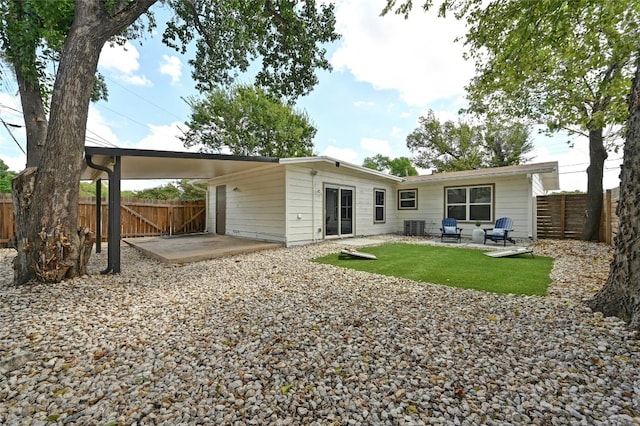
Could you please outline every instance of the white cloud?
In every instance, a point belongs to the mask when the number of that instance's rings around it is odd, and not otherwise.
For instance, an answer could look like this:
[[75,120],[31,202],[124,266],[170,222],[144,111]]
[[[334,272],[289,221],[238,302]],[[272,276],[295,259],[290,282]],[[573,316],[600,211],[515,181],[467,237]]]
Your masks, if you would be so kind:
[[336,159],[345,161],[347,162],[356,164],[359,156],[357,152],[350,148],[343,148],[332,146],[328,146],[322,153],[321,155],[331,157]]
[[[457,115],[457,111],[449,110],[433,110],[434,116],[435,114],[436,119],[443,123],[447,121],[451,121],[455,123],[458,123],[460,119],[465,120],[467,119],[467,117],[463,117],[458,114]],[[432,108],[425,108],[420,114],[421,117],[426,117]],[[419,123],[416,119],[416,125]]]
[[389,156],[391,153],[391,148],[388,141],[379,139],[371,138],[362,138],[360,144],[363,149],[376,154],[380,154],[384,156]]
[[183,133],[179,126],[185,127],[183,123],[177,121],[166,125],[149,125],[150,134],[146,136],[135,144],[134,148],[168,151],[178,151],[182,152],[186,151],[195,152],[199,151],[197,147],[185,148],[179,137]]
[[143,86],[152,87],[153,83],[143,75],[131,74],[121,74],[115,77],[128,84],[139,86]]
[[8,167],[10,171],[18,172],[24,170],[26,163],[26,155],[20,155],[16,157],[8,156],[0,153],[0,158]]
[[392,137],[396,138],[399,137],[405,137],[407,133],[405,129],[395,126],[393,126],[391,133]]
[[182,63],[180,59],[176,56],[172,56],[164,54],[162,57],[162,62],[160,66],[160,74],[168,75],[171,79],[171,84],[174,85],[179,83],[182,75]]
[[[19,96],[15,96],[7,93],[0,93],[0,116],[9,126],[10,131],[5,129],[4,125],[0,125],[0,158],[9,168],[9,170],[17,172],[23,170],[26,164],[26,156],[21,152],[21,148],[26,150],[26,137],[24,125],[24,119],[20,111],[21,107]],[[21,126],[19,127],[14,127],[10,125]],[[13,137],[17,140],[17,144]]]
[[99,63],[99,67],[105,71],[110,71],[115,78],[126,83],[141,86],[153,86],[153,84],[146,76],[137,73],[140,67],[139,59],[140,55],[136,47],[127,41],[123,46],[115,45],[105,44],[101,52]]
[[336,7],[337,29],[343,36],[340,46],[332,57],[332,63],[336,70],[348,70],[360,81],[371,83],[376,89],[386,89],[397,90],[404,101],[410,105],[421,106],[439,99],[458,98],[464,91],[464,87],[473,74],[473,64],[462,59],[463,47],[461,43],[454,43],[454,38],[465,34],[464,24],[452,18],[438,18],[436,11],[424,12],[417,6],[408,19],[393,14],[383,17],[378,16],[386,3],[382,0],[344,0]]
[[109,146],[113,145],[118,146],[120,143],[116,134],[112,131],[111,126],[106,120],[99,110],[92,105],[90,105],[87,125],[86,140],[85,144],[91,146]]

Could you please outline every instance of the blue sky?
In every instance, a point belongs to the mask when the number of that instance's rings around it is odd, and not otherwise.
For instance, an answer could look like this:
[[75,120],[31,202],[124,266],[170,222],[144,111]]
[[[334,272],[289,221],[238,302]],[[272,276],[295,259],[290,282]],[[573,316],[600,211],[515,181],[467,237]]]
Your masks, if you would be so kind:
[[[473,75],[473,64],[462,59],[463,45],[453,40],[464,33],[464,26],[453,19],[442,19],[417,9],[407,21],[397,16],[378,17],[385,0],[340,0],[336,2],[337,31],[343,35],[341,40],[327,47],[334,72],[319,72],[320,83],[311,94],[298,101],[298,107],[305,110],[318,130],[314,141],[316,153],[360,165],[365,157],[381,154],[391,157],[412,156],[406,145],[406,136],[416,128],[419,117],[432,108],[441,120],[458,119],[457,112],[464,104],[464,87]],[[119,147],[181,151],[185,149],[177,138],[189,117],[190,110],[182,98],[198,94],[190,77],[189,55],[184,56],[164,46],[159,34],[141,41],[127,44],[125,48],[105,46],[101,55],[99,69],[105,75],[109,90],[109,101],[93,104],[90,109],[87,137],[88,144],[114,145]],[[535,149],[533,162],[559,161],[561,190],[586,190],[586,168],[588,164],[588,141],[584,138],[571,138],[576,147],[568,148],[566,135],[550,138],[533,134]],[[18,145],[4,127],[0,125],[0,158],[14,171],[24,168],[25,158],[17,145],[24,147],[24,129],[12,129]],[[20,103],[16,95],[18,85],[6,78],[9,69],[3,68],[0,89],[0,116],[6,123],[21,124]],[[618,187],[618,176],[621,154],[611,153],[605,167],[604,188]],[[155,186],[159,182],[132,181],[123,183],[123,189],[138,189],[145,186]],[[161,6],[155,6],[159,27],[168,11]]]

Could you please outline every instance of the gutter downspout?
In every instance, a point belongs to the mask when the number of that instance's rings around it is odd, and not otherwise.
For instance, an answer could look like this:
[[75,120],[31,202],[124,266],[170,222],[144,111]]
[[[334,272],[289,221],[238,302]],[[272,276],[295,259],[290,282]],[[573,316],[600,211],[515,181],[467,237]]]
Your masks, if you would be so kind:
[[316,232],[315,213],[315,195],[316,191],[315,186],[315,177],[319,172],[313,168],[310,173],[312,178],[311,192],[312,210],[311,214],[312,222],[312,244],[317,242]]
[[102,227],[102,211],[101,207],[102,203],[102,196],[101,192],[102,184],[102,179],[100,178],[96,180],[96,233],[96,253],[101,253]]
[[534,197],[535,197],[533,189],[534,179],[534,175],[530,173],[527,174],[528,186],[528,203],[529,211],[528,215],[529,217],[528,236],[531,242],[537,239],[537,222],[537,215],[535,209]]
[[115,157],[115,163],[113,172],[107,167],[96,164],[91,160],[91,155],[87,155],[85,158],[87,165],[92,168],[106,172],[109,179],[108,202],[108,218],[109,222],[107,243],[108,241],[108,251],[107,268],[99,273],[101,274],[116,273],[120,273],[120,217],[119,213],[120,201],[120,157]]

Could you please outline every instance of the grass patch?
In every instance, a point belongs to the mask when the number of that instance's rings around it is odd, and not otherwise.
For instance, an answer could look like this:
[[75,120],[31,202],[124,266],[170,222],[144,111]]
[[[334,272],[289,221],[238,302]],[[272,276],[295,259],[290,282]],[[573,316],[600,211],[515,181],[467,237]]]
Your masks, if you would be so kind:
[[553,262],[553,258],[537,256],[533,259],[530,254],[504,258],[492,258],[484,255],[482,250],[411,244],[392,243],[378,246],[364,248],[358,251],[375,254],[379,260],[366,260],[340,257],[338,253],[315,259],[316,262],[389,276],[408,278],[417,281],[504,294],[515,294],[544,296],[551,281],[550,276]]

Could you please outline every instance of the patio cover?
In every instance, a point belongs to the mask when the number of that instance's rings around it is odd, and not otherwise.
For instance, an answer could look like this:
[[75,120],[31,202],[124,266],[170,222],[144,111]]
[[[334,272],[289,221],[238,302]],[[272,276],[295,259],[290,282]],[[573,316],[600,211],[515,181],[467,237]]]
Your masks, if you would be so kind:
[[[85,150],[85,159],[90,158],[90,161],[97,165],[113,168],[116,158],[120,158],[121,179],[209,179],[215,177],[243,171],[270,164],[277,164],[280,159],[271,157],[245,156],[184,152],[130,149],[87,146]],[[80,179],[94,181],[108,177],[105,171],[94,169],[85,161]]]
[[[107,178],[109,182],[109,205],[108,263],[107,267],[102,273],[120,273],[120,241],[121,237],[120,200],[121,179],[209,179],[215,177],[262,167],[277,166],[279,158],[268,157],[197,153],[99,147],[87,146],[85,150],[85,158],[80,179],[95,181],[97,186],[96,197],[96,206],[101,206],[101,180]],[[101,230],[99,226],[96,232],[96,251],[100,251]],[[96,223],[101,223],[101,207],[96,208]]]

